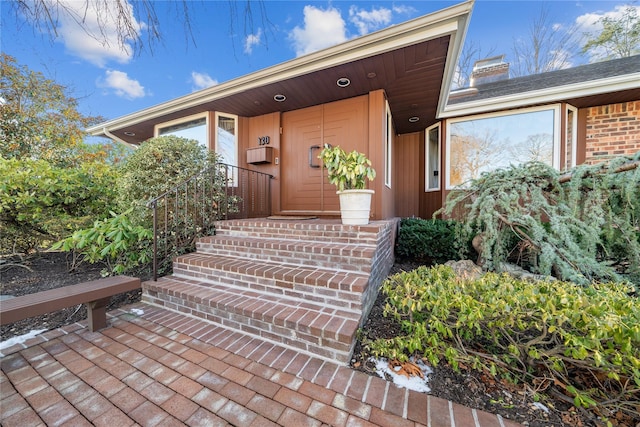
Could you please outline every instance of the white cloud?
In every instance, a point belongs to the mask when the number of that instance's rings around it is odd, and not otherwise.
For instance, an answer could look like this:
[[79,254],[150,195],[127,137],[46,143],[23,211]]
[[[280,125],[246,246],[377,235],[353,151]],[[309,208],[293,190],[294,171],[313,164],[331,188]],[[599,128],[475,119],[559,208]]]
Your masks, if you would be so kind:
[[414,14],[418,11],[414,8],[410,6],[402,5],[394,5],[392,8],[394,13],[407,15]]
[[193,71],[191,74],[191,78],[190,80],[192,84],[192,90],[195,91],[216,85],[218,84],[218,81],[212,78],[206,73],[201,73]]
[[252,34],[248,35],[245,39],[244,49],[244,53],[251,54],[254,46],[259,44],[261,41],[262,34],[262,30],[263,29],[259,28],[256,34]]
[[296,26],[292,31],[289,36],[293,43],[297,56],[301,56],[316,51],[338,44],[347,40],[346,28],[346,24],[340,13],[340,11],[332,7],[325,10],[317,8],[313,6],[307,5],[303,9],[304,17],[304,27],[300,27]]
[[[630,7],[635,9],[640,16],[640,6],[634,6],[630,4],[622,5],[620,4],[615,6],[612,11],[588,13],[578,16],[576,19],[577,33],[587,35],[598,35],[603,29],[600,19],[605,18],[613,20],[619,20],[623,15],[626,9]],[[590,62],[598,58],[607,56],[607,52],[602,49],[591,49],[589,52],[590,58]]]
[[107,70],[105,73],[105,77],[103,81],[99,82],[98,86],[113,90],[117,96],[128,99],[134,99],[143,97],[147,95],[143,86],[136,80],[130,78],[125,72],[114,70]]
[[390,25],[392,18],[392,11],[393,10],[381,7],[377,9],[373,8],[369,11],[361,9],[356,6],[351,6],[349,13],[349,20],[357,27],[359,35],[364,35]]
[[[72,54],[88,61],[100,67],[104,67],[108,61],[115,61],[121,63],[126,63],[130,61],[133,54],[131,44],[120,45],[118,39],[117,19],[118,15],[117,2],[106,2],[98,0],[79,1],[75,0],[57,0],[57,20],[58,24],[57,31],[67,50]],[[133,9],[130,3],[125,0],[121,4],[125,6],[125,13],[129,15],[139,33],[145,26],[138,22],[133,15]]]

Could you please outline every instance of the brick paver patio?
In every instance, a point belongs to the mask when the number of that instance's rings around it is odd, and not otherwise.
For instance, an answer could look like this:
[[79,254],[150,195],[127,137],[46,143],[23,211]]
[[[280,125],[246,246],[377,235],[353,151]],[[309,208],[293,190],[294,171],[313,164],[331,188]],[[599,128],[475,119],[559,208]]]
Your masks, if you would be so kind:
[[520,425],[496,415],[472,409],[438,398],[400,388],[380,378],[372,377],[339,364],[330,362],[226,329],[214,326],[202,320],[139,303],[109,313],[111,327],[92,334],[82,322],[44,333],[24,343],[2,350],[0,385],[0,422],[2,426],[150,426],[350,426],[515,427]]

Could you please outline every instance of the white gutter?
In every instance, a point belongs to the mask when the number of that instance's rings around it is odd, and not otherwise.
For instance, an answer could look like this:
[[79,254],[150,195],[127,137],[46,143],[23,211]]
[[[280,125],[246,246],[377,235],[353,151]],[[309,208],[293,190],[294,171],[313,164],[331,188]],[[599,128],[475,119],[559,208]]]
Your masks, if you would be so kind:
[[545,89],[518,93],[505,96],[447,105],[444,110],[438,115],[438,119],[477,114],[497,109],[503,110],[533,105],[550,103],[565,99],[578,98],[612,92],[636,89],[640,88],[640,72],[607,78],[553,87]]
[[102,127],[102,134],[115,141],[123,144],[131,148],[136,149],[138,148],[138,146],[134,144],[132,144],[124,140],[109,132],[106,127]]
[[[170,101],[88,128],[88,132],[95,136],[104,134],[103,129],[122,129],[136,124],[142,121],[152,119],[223,98],[251,89],[282,81],[353,61],[440,37],[459,31],[459,19],[469,14],[475,1],[469,0],[434,13],[357,38],[338,45],[291,60]],[[458,36],[453,49],[459,51],[461,43]]]
[[472,3],[467,14],[459,16],[456,28],[457,33],[457,37],[451,37],[446,60],[437,108],[436,115],[445,109],[448,103],[451,85],[466,36],[467,30],[470,22],[473,3]]

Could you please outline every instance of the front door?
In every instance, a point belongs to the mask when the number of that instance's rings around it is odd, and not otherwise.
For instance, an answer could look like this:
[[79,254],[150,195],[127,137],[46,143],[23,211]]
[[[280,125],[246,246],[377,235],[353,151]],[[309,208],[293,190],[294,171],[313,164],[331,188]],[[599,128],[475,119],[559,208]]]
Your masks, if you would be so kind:
[[281,212],[285,214],[302,214],[339,215],[339,202],[334,185],[330,184],[318,156],[322,147],[327,143],[333,146],[339,145],[346,151],[356,150],[367,153],[368,147],[368,96],[363,96],[346,100],[284,113],[282,117],[283,132],[281,146]]

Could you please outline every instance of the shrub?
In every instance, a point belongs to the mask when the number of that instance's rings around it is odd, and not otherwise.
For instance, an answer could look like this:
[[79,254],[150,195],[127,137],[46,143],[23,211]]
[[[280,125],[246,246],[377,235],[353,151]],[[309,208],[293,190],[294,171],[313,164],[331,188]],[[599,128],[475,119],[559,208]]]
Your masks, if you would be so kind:
[[67,168],[56,167],[44,160],[18,159],[5,159],[0,156],[0,252],[5,253],[15,252],[24,253],[43,247],[76,230],[90,225],[96,217],[103,217],[112,209],[115,196],[115,187],[116,172],[113,167],[100,163],[84,163],[77,167]]
[[428,220],[417,218],[403,218],[401,221],[396,246],[396,252],[399,256],[408,258],[425,259],[431,262],[438,263],[443,263],[449,260],[456,260],[460,258],[456,234],[456,230],[458,223],[452,220],[448,220],[436,219]]
[[74,232],[71,236],[55,244],[52,248],[53,250],[74,251],[74,255],[80,255],[82,260],[92,263],[104,262],[108,268],[102,271],[102,276],[125,273],[148,263],[151,258],[151,244],[152,232],[147,228],[132,223],[129,217],[133,208],[121,214],[110,213],[110,218],[95,221],[92,227]]
[[131,217],[135,223],[142,224],[150,219],[150,212],[146,205],[149,200],[162,194],[193,176],[217,161],[217,154],[210,152],[196,141],[174,136],[163,136],[147,140],[132,154],[128,157],[120,170],[121,174],[118,183],[118,203],[122,211],[134,207]]
[[625,273],[627,278],[640,277],[640,168],[625,168],[640,162],[640,152],[633,158],[618,158],[607,164],[581,166],[572,170],[568,180],[547,164],[533,162],[494,171],[470,182],[467,188],[451,192],[442,211],[446,215],[462,212],[459,218],[464,224],[463,231],[467,237],[481,236],[481,259],[486,270],[500,271],[502,265],[516,250],[524,248],[530,256],[527,265],[533,272],[545,275],[554,275],[562,279],[584,284],[594,281],[622,280],[620,273]]
[[462,365],[503,377],[515,382],[525,382],[534,389],[569,395],[577,406],[592,407],[606,415],[607,407],[616,407],[631,414],[634,410],[632,402],[640,385],[640,301],[629,294],[631,289],[623,284],[596,284],[586,287],[560,281],[534,282],[518,280],[506,275],[490,273],[475,281],[459,281],[449,266],[430,267],[393,275],[383,284],[383,291],[388,296],[384,314],[394,316],[401,324],[405,335],[367,343],[372,353],[380,356],[405,360],[410,356],[424,357],[435,366],[444,360],[457,370]]

